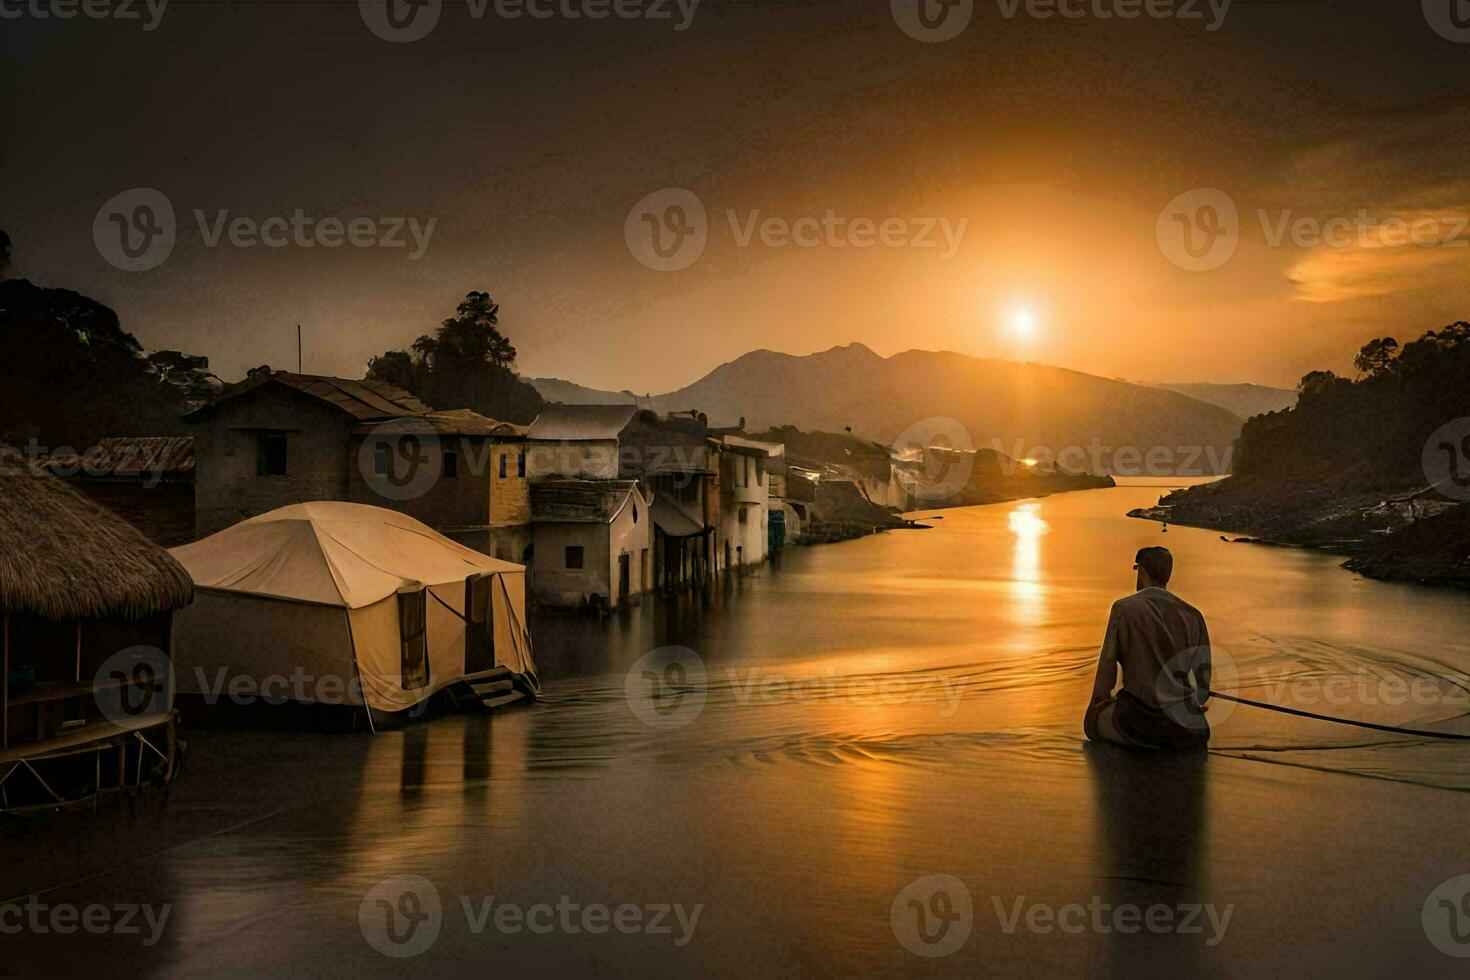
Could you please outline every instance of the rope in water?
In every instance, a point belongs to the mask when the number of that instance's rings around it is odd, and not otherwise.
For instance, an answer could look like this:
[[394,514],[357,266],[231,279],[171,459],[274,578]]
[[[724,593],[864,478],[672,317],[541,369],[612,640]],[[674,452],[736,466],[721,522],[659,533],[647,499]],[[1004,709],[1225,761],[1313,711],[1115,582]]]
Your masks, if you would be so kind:
[[1451,740],[1470,740],[1470,734],[1463,734],[1411,729],[1340,718],[1256,701],[1211,691],[1208,696],[1246,705],[1313,719],[1391,733]]

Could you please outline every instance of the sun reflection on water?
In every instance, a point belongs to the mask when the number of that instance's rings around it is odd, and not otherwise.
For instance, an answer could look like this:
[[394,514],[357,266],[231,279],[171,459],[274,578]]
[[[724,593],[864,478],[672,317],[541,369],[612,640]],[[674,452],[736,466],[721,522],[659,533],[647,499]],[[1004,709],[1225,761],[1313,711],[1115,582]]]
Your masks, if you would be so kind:
[[1040,516],[1040,503],[1032,501],[1018,504],[1007,514],[1007,526],[1013,535],[1011,580],[1012,618],[1020,624],[1033,625],[1044,616],[1046,593],[1041,577],[1041,537],[1049,531],[1048,523]]

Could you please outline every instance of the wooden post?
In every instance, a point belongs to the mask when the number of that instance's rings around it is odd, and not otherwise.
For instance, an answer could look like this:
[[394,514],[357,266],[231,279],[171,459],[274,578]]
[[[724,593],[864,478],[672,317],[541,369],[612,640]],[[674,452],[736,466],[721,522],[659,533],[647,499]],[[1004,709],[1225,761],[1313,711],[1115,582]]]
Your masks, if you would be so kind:
[[75,672],[75,680],[79,685],[81,678],[81,662],[82,640],[82,625],[80,620],[77,620],[76,629],[75,657],[76,661]]
[[0,629],[4,638],[0,640],[0,748],[8,747],[9,656],[9,632],[10,616],[8,612],[3,616],[3,625]]

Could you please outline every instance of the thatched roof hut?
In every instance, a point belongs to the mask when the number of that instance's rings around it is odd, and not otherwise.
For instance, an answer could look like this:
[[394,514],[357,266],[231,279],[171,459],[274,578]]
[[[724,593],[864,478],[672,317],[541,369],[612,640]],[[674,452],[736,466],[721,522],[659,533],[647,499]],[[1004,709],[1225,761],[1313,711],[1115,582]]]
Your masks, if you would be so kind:
[[190,603],[194,592],[191,577],[171,555],[148,540],[137,530],[57,478],[39,470],[14,449],[0,445],[0,613],[41,616],[54,621],[143,619],[179,608]]

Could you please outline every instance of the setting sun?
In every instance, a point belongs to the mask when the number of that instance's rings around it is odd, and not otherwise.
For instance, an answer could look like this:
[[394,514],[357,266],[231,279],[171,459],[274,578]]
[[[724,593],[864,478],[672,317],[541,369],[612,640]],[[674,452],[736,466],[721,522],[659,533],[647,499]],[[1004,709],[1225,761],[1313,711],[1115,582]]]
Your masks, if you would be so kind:
[[1029,339],[1034,336],[1037,326],[1037,319],[1033,310],[1028,307],[1018,307],[1009,314],[1008,325],[1011,333],[1019,339]]

